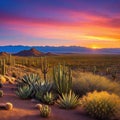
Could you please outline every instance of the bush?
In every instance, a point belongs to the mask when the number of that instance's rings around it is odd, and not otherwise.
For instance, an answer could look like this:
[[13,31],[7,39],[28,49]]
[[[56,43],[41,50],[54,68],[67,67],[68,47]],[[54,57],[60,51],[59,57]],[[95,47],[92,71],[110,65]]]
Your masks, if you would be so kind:
[[85,93],[96,91],[94,90],[101,91],[106,91],[114,93],[120,95],[120,84],[114,81],[110,81],[110,80],[104,77],[98,75],[94,75],[90,73],[78,73],[78,71],[75,75],[77,76],[74,77],[73,84],[73,90],[77,95],[81,96],[87,94]]
[[114,116],[119,110],[120,106],[119,102],[120,104],[120,97],[114,94],[110,94],[107,92],[103,92],[105,91],[99,92],[95,91],[92,93],[88,93],[86,97],[85,95],[80,101],[82,105],[85,110],[91,117],[102,120],[107,120],[111,117]]
[[40,109],[40,113],[41,117],[49,117],[51,112],[51,108],[47,105],[42,105],[42,107]]
[[76,107],[79,103],[79,101],[78,96],[77,96],[71,91],[68,93],[62,94],[62,96],[60,96],[59,100],[57,102],[60,107],[64,109],[72,109]]

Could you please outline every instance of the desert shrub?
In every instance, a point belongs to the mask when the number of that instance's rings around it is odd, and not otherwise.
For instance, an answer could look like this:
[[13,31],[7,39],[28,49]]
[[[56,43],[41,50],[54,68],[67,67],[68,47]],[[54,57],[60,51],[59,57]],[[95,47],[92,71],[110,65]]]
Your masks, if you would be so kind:
[[120,106],[119,102],[120,104],[120,97],[114,94],[110,94],[107,92],[103,92],[105,91],[100,92],[94,91],[93,93],[89,93],[85,96],[83,96],[83,97],[80,101],[82,105],[85,110],[91,117],[102,120],[107,120],[111,118],[113,116],[119,111]]
[[40,116],[43,117],[49,117],[51,113],[51,108],[47,105],[42,105],[42,107],[40,107]]
[[76,107],[78,104],[79,106],[79,100],[78,96],[76,96],[74,92],[70,91],[69,93],[65,93],[61,95],[63,96],[60,96],[58,101],[57,102],[60,108],[67,109],[72,109]]
[[0,97],[4,96],[3,95],[3,91],[1,89],[0,91]]
[[120,84],[114,81],[110,81],[110,80],[104,77],[98,75],[94,75],[90,73],[78,73],[78,71],[75,75],[75,77],[73,79],[73,90],[76,94],[80,96],[84,95],[89,92],[91,92],[95,90],[100,91],[106,91],[115,93],[119,95],[120,95]]
[[22,86],[19,86],[16,92],[16,93],[20,98],[25,99],[30,98],[32,93],[32,88],[30,86],[26,85]]

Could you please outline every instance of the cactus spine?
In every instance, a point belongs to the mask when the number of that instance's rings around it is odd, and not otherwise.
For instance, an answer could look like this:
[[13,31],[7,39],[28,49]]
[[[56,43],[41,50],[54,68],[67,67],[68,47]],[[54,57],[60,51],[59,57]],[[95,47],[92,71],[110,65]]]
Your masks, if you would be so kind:
[[47,82],[47,74],[49,69],[49,65],[45,56],[44,59],[42,56],[41,61],[41,72],[43,73],[45,82]]
[[57,67],[54,67],[53,72],[53,78],[55,87],[57,91],[61,96],[62,94],[63,93],[69,93],[70,89],[71,91],[72,83],[72,78],[71,69],[67,67],[64,65],[63,66],[59,64]]

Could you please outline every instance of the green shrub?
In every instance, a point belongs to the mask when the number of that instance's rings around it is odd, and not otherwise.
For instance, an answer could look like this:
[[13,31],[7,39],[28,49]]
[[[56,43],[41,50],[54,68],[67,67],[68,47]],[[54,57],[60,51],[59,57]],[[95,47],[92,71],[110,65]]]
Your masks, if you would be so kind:
[[81,96],[87,94],[85,93],[96,91],[94,90],[101,91],[106,91],[114,93],[120,95],[120,84],[116,82],[112,81],[111,81],[108,79],[104,77],[98,75],[94,75],[90,73],[78,73],[78,72],[74,75],[76,75],[73,79],[73,90],[77,95]]
[[1,89],[0,91],[0,97],[4,96],[3,95],[3,91]]
[[110,94],[107,92],[98,92],[94,91],[93,93],[88,93],[86,97],[85,95],[80,101],[82,105],[85,110],[91,117],[102,120],[107,120],[114,116],[119,110],[120,108],[120,97],[114,94]]
[[20,98],[25,99],[30,98],[32,93],[32,88],[30,86],[26,85],[18,87],[17,91],[16,92],[16,93]]
[[59,100],[57,102],[60,107],[60,108],[67,109],[72,109],[76,107],[78,104],[79,106],[79,100],[78,96],[75,95],[74,92],[70,91],[69,93],[62,94],[62,96],[60,96]]
[[41,117],[49,117],[51,113],[51,108],[47,105],[42,105],[42,107],[40,109],[40,113]]

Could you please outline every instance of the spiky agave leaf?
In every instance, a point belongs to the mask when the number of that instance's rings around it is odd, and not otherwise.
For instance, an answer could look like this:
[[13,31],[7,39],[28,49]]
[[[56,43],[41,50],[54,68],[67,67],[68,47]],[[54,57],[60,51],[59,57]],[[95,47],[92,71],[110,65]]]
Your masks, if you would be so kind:
[[27,85],[23,86],[20,86],[16,92],[16,93],[20,98],[25,99],[29,98],[31,96],[32,92],[32,88]]
[[55,99],[54,95],[50,92],[49,93],[47,92],[44,96],[44,101],[42,102],[46,102],[45,103],[50,105],[54,104],[54,99]]
[[57,102],[60,107],[66,109],[70,109],[75,108],[78,104],[79,106],[79,100],[78,96],[74,95],[76,94],[70,90],[70,92],[68,93],[64,93],[66,94],[62,93],[62,96],[60,96],[58,101]]

